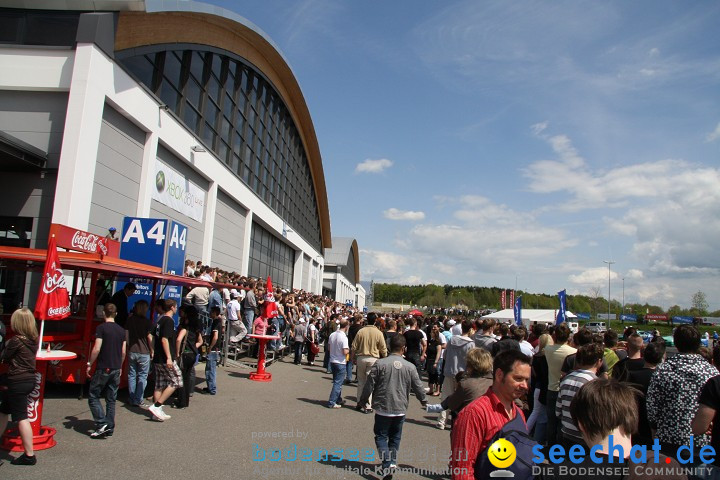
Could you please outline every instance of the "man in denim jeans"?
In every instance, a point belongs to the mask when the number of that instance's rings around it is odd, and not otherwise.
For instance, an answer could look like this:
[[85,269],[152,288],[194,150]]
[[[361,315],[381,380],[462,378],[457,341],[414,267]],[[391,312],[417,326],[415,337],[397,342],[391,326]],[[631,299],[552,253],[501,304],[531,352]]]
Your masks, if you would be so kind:
[[[89,435],[93,438],[100,438],[112,435],[115,427],[114,419],[116,398],[120,380],[120,374],[126,351],[126,334],[124,328],[114,322],[118,310],[114,304],[109,303],[104,306],[105,322],[97,327],[95,334],[96,339],[91,353],[86,372],[89,378],[93,362],[98,361],[90,382],[88,402],[97,429]],[[105,391],[106,409],[104,413],[100,400],[100,395]]]
[[216,372],[217,364],[220,358],[220,350],[222,347],[223,330],[222,323],[220,316],[220,307],[215,306],[210,309],[210,316],[212,323],[208,337],[205,339],[208,346],[208,351],[205,370],[207,386],[202,389],[203,393],[208,393],[212,395],[216,395]]
[[333,382],[328,404],[328,408],[340,408],[345,403],[342,397],[341,392],[344,381],[346,377],[346,368],[347,356],[350,350],[347,335],[349,324],[348,320],[342,319],[339,324],[339,329],[331,334],[326,345],[328,352],[329,365],[331,369],[333,377]]
[[131,406],[142,407],[150,406],[143,401],[151,360],[153,354],[152,347],[151,323],[147,316],[149,306],[147,301],[139,300],[134,304],[133,313],[128,319],[126,325],[127,339],[127,347],[129,356],[128,367],[128,384],[129,402]]

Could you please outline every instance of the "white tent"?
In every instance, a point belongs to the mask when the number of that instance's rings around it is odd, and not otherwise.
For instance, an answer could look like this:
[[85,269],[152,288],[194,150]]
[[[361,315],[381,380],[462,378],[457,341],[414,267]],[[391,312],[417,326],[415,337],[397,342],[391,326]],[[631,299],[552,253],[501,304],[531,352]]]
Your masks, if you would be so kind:
[[[544,309],[522,309],[521,312],[522,324],[528,327],[538,323],[549,324],[555,324],[558,310]],[[484,316],[481,318],[492,318],[504,323],[514,323],[514,309],[505,309]],[[566,311],[566,317],[569,319],[577,319],[576,315],[569,311]]]

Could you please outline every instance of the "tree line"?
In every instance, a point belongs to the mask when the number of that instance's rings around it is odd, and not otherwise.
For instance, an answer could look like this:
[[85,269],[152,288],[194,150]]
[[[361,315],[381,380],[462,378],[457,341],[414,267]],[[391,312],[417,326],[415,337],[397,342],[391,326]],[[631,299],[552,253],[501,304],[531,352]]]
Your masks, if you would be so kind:
[[[510,304],[510,289],[495,287],[441,285],[403,285],[391,283],[374,283],[374,302],[379,303],[399,303],[431,308],[451,308],[462,304],[471,310],[492,309],[500,310],[501,306],[501,294],[504,289],[507,294],[507,308],[513,308]],[[708,305],[704,292],[698,292],[691,297],[691,308],[683,308],[677,305],[670,307],[667,312],[662,307],[645,303],[625,303],[625,313],[641,315],[648,314],[659,314],[695,316],[720,316],[720,311],[708,312]],[[575,313],[589,313],[594,316],[598,313],[608,313],[608,299],[603,297],[601,288],[595,287],[586,295],[567,295],[567,309]],[[518,290],[515,297],[522,295],[522,308],[547,309],[559,309],[559,300],[557,295],[531,293]],[[613,298],[610,303],[610,313],[621,314],[622,304]]]

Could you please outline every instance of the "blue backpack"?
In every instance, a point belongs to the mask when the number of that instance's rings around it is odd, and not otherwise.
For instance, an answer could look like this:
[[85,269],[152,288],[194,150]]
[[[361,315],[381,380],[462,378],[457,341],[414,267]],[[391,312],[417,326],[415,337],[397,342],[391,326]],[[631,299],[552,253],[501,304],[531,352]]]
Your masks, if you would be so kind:
[[[527,432],[527,427],[520,414],[516,413],[515,418],[504,425],[493,437],[489,443],[487,448],[477,457],[474,470],[475,479],[482,480],[498,477],[509,477],[518,480],[533,480],[532,466],[533,448],[538,444]],[[488,458],[488,454],[493,444],[498,440],[503,438],[508,441],[515,447],[516,453],[516,459],[512,464],[505,468],[498,468],[493,465]],[[499,472],[493,475],[497,471],[504,471],[511,472],[514,476],[504,475]]]

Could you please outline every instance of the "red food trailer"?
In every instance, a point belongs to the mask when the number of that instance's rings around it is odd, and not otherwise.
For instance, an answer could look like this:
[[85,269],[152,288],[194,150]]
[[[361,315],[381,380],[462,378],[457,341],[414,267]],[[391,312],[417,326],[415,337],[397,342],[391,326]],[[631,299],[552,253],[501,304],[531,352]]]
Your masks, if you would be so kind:
[[[112,282],[120,277],[152,283],[152,307],[158,291],[161,296],[165,288],[169,285],[193,287],[200,286],[212,288],[212,283],[193,278],[161,273],[161,268],[129,261],[96,253],[72,252],[58,251],[59,257],[64,273],[74,276],[70,288],[72,311],[71,316],[61,321],[46,322],[43,341],[50,344],[50,348],[77,353],[76,359],[51,362],[48,368],[48,381],[82,384],[86,382],[85,368],[94,340],[95,327],[103,322],[102,316],[97,316],[97,290],[98,280]],[[0,274],[8,271],[29,272],[42,272],[47,254],[46,250],[14,247],[0,247]],[[1,317],[7,328],[9,338],[12,334],[9,321],[12,311],[4,311]]]

